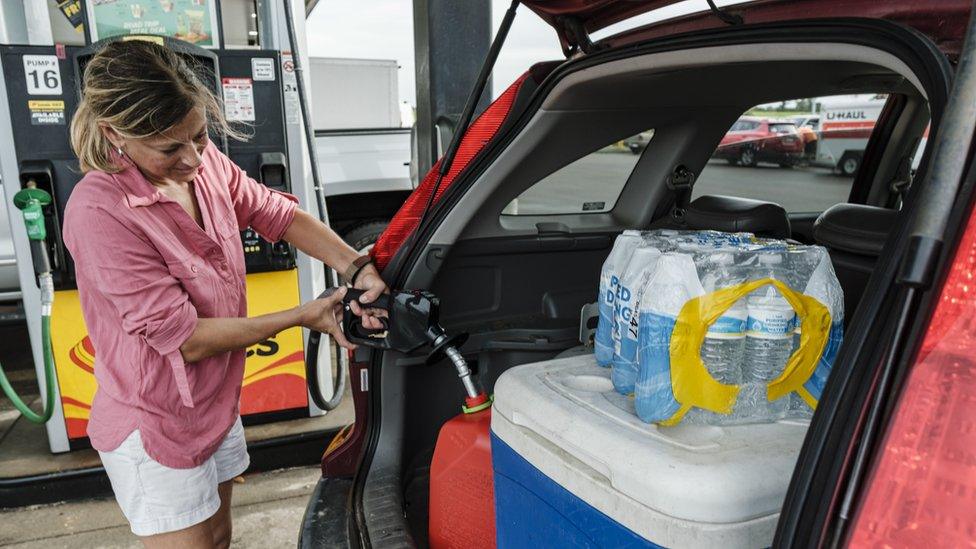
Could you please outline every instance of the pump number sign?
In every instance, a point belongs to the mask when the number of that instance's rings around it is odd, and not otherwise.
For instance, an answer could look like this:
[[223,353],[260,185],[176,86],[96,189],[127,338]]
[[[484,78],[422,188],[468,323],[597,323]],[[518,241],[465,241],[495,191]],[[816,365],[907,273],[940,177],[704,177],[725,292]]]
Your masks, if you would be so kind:
[[62,95],[62,88],[59,61],[55,55],[23,55],[23,62],[27,86],[27,94],[32,95]]

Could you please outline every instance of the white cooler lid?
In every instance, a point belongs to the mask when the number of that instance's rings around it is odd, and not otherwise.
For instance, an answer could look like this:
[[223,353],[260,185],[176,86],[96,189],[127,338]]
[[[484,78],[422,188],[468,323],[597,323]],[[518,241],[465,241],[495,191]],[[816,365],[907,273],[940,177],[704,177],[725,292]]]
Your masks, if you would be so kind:
[[779,423],[727,426],[680,425],[668,428],[641,422],[634,413],[633,399],[615,393],[610,382],[610,370],[597,366],[592,353],[516,367],[505,372],[496,382],[492,429],[495,434],[540,471],[589,504],[651,541],[670,546],[704,546],[720,542],[725,546],[769,546],[808,423],[783,420]]

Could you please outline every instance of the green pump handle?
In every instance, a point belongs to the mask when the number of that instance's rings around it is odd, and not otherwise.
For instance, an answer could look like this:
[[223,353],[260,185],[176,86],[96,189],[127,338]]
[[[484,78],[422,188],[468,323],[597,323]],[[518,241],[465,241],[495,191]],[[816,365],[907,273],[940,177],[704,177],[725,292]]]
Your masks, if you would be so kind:
[[34,180],[29,180],[26,187],[15,194],[14,199],[14,205],[22,211],[24,221],[31,247],[31,252],[35,273],[39,275],[51,272],[50,260],[45,242],[46,236],[46,225],[43,211],[44,207],[52,203],[52,196],[42,189],[37,188]]
[[42,241],[46,239],[46,229],[43,208],[52,202],[52,196],[42,189],[36,188],[36,184],[32,180],[27,183],[27,187],[17,192],[14,197],[14,205],[22,211],[29,239],[35,241]]

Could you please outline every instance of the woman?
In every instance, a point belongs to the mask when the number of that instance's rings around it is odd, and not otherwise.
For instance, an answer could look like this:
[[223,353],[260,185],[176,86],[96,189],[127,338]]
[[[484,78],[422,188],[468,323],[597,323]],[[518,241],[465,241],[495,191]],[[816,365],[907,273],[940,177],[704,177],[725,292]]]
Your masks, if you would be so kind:
[[[91,59],[84,73],[84,95],[71,124],[72,145],[85,175],[67,202],[63,238],[73,258],[83,314],[96,352],[97,389],[87,430],[93,447],[98,450],[117,500],[132,529],[147,546],[228,547],[231,537],[231,479],[244,472],[249,463],[239,413],[245,348],[290,327],[301,326],[332,335],[342,347],[352,348],[338,327],[337,317],[345,290],[286,311],[246,318],[244,259],[239,231],[250,226],[270,242],[283,239],[344,274],[355,287],[366,291],[360,301],[366,305],[386,290],[378,272],[324,224],[297,208],[294,196],[272,191],[248,177],[208,140],[209,129],[237,136],[227,124],[220,103],[176,53],[146,41],[118,41],[108,45]],[[366,313],[362,324],[377,328],[380,322]],[[364,309],[353,303],[354,312],[364,316]]]

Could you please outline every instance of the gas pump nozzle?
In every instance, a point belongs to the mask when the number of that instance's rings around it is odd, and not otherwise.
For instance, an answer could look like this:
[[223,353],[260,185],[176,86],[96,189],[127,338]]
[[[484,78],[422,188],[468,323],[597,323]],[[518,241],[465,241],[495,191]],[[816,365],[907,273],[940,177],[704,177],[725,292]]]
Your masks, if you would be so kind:
[[51,271],[51,265],[46,242],[47,233],[43,208],[52,203],[52,196],[47,192],[38,188],[34,179],[29,179],[24,188],[16,193],[13,200],[16,207],[21,210],[31,248],[31,254],[35,273],[38,277],[41,293],[42,315],[50,315],[54,296],[54,289]]
[[353,313],[349,306],[350,302],[357,301],[364,292],[354,289],[348,289],[344,299],[343,329],[347,339],[356,344],[379,349],[410,353],[425,345],[430,345],[432,349],[425,360],[428,365],[436,363],[446,357],[452,362],[464,388],[466,396],[463,410],[469,414],[486,409],[491,403],[485,392],[478,387],[465,360],[458,349],[467,340],[468,335],[464,333],[448,335],[439,324],[439,299],[429,292],[418,290],[402,290],[382,295],[378,300],[363,306],[370,309],[380,309],[386,312],[386,317],[378,317],[384,323],[384,328],[374,330],[363,327],[361,318]]

